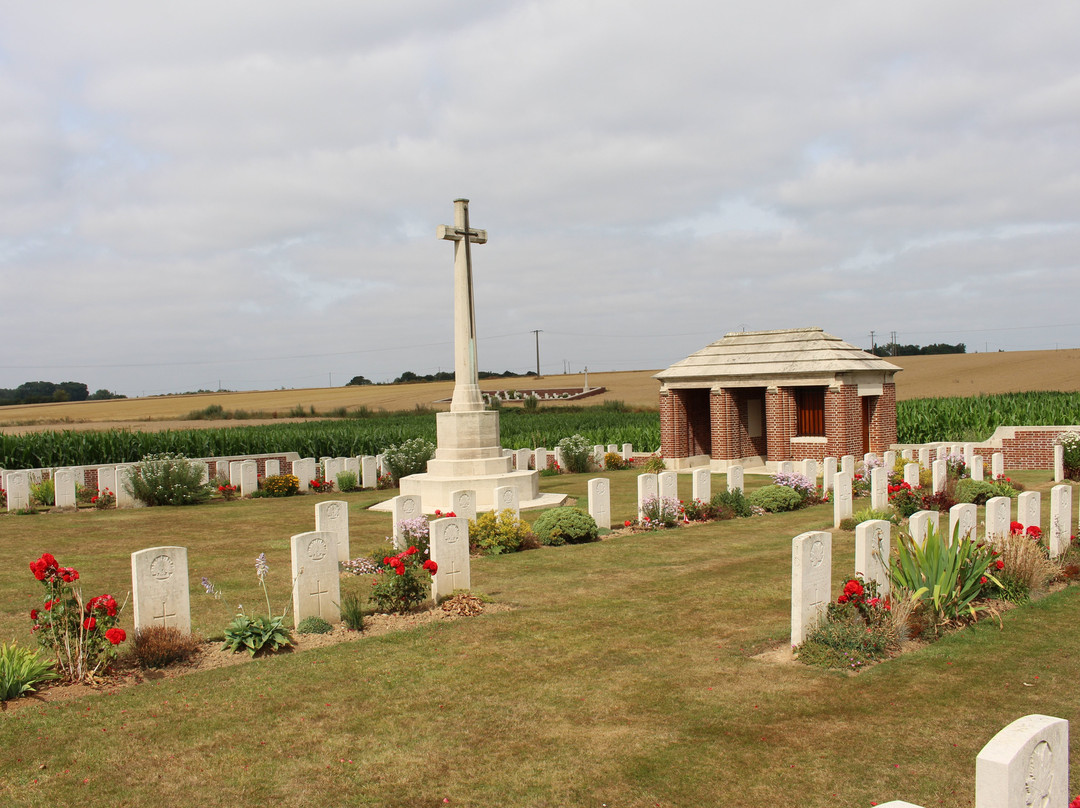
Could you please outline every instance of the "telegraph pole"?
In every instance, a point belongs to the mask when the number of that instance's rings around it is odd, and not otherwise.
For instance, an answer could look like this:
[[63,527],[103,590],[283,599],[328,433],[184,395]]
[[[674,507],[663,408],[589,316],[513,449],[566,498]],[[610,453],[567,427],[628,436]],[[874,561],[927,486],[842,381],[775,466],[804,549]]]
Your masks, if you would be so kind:
[[540,375],[540,364],[539,341],[539,334],[542,330],[537,329],[533,331],[536,341],[536,374],[538,378]]
[[875,331],[871,329],[870,334],[872,346],[871,353],[875,353],[876,348],[875,339]]

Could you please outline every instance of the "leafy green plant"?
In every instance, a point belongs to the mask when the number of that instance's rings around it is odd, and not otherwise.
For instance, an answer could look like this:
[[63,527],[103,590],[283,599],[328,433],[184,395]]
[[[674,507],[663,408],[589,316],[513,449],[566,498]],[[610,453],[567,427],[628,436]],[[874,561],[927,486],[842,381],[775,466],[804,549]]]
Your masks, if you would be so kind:
[[751,504],[743,491],[737,489],[718,491],[711,496],[710,505],[714,508],[719,510],[724,509],[730,510],[734,516],[742,518],[750,517],[753,513]]
[[660,473],[667,470],[665,462],[661,456],[657,455],[653,455],[647,458],[642,468],[643,473]]
[[363,599],[361,595],[354,591],[347,591],[342,597],[339,607],[343,623],[350,631],[363,631]]
[[615,452],[608,452],[604,454],[603,462],[604,470],[624,470],[630,468],[631,465],[629,461],[623,459],[621,455]]
[[164,668],[171,664],[188,661],[198,650],[201,644],[198,637],[185,633],[174,627],[160,626],[151,626],[136,630],[130,650],[130,654],[140,667],[146,669]]
[[542,544],[552,546],[590,542],[599,540],[599,529],[594,519],[588,514],[576,508],[563,506],[545,511],[534,523],[533,530]]
[[990,583],[998,590],[1001,584],[990,570],[991,566],[999,568],[995,558],[997,554],[991,546],[978,544],[966,538],[959,538],[959,523],[955,526],[951,542],[946,541],[946,535],[938,532],[931,522],[925,541],[921,546],[906,533],[899,533],[897,537],[898,556],[889,571],[892,584],[898,588],[911,592],[911,599],[921,610],[930,612],[937,626],[944,626],[966,616],[976,618],[982,608],[974,602],[985,594],[985,587]]
[[978,481],[966,478],[958,481],[955,487],[954,497],[958,503],[973,503],[979,505],[985,505],[986,501],[994,497],[1001,496],[1011,497],[1016,495],[1016,491],[1009,482],[1003,479],[999,481]]
[[125,485],[132,496],[150,506],[163,505],[188,505],[204,502],[210,495],[209,485],[203,482],[203,469],[179,453],[159,453],[145,456],[133,470]]
[[326,634],[333,632],[333,626],[327,621],[321,617],[316,615],[311,615],[301,620],[296,629],[299,634]]
[[655,529],[672,527],[682,521],[683,510],[680,506],[679,501],[670,497],[650,496],[644,499],[641,504],[641,522],[642,526]]
[[106,669],[117,656],[116,646],[125,641],[127,633],[117,626],[121,610],[112,594],[103,594],[84,602],[81,591],[73,585],[81,577],[74,568],[60,566],[52,553],[43,553],[41,557],[30,564],[30,570],[46,590],[42,609],[31,609],[32,632],[37,634],[39,644],[54,654],[58,671],[65,680],[92,682],[97,674]]
[[358,490],[358,477],[356,473],[352,471],[341,471],[336,476],[337,489],[342,492],[349,492]]
[[[269,567],[266,561],[265,553],[260,553],[255,562],[256,574],[263,590],[267,608],[267,615],[254,617],[248,616],[240,605],[240,612],[226,628],[223,650],[230,650],[235,653],[245,649],[253,656],[262,651],[273,652],[292,644],[291,634],[284,625],[284,619],[289,609],[284,610],[281,616],[274,616],[270,604],[269,595],[265,580]],[[203,586],[209,594],[220,597],[220,593],[209,580],[203,578]]]
[[29,487],[31,495],[36,502],[44,506],[53,506],[55,503],[55,486],[54,482],[51,478],[37,483],[31,483]]
[[476,520],[469,523],[470,550],[487,555],[494,555],[521,550],[531,541],[532,546],[537,546],[536,538],[527,522],[521,519],[510,509],[506,509],[496,514],[495,510],[478,514]]
[[116,504],[116,495],[107,487],[103,489],[99,489],[96,495],[92,496],[90,501],[94,508],[100,510],[112,509]]
[[422,438],[414,438],[398,444],[387,447],[384,452],[384,466],[391,475],[395,482],[406,476],[424,472],[428,462],[435,455],[435,445],[429,441]]
[[10,644],[0,644],[0,701],[11,700],[35,691],[37,686],[41,683],[59,678],[57,673],[53,670],[53,662],[38,655],[38,650],[18,646],[14,641]]
[[430,578],[437,573],[437,564],[429,559],[423,560],[416,547],[411,546],[397,555],[384,557],[373,579],[371,597],[378,611],[389,613],[403,613],[411,611],[431,596]]
[[1080,433],[1072,431],[1067,431],[1058,434],[1055,439],[1055,444],[1063,446],[1063,459],[1065,478],[1072,480],[1080,480]]
[[882,520],[891,522],[894,524],[900,524],[900,517],[893,509],[877,509],[869,507],[855,512],[852,517],[857,524],[865,521],[876,520]]
[[527,395],[523,401],[523,409],[527,412],[535,412],[538,410],[539,402],[539,398],[534,395]]
[[803,496],[797,491],[790,487],[772,484],[761,487],[751,492],[747,498],[751,506],[757,506],[768,512],[781,512],[794,510],[800,507],[804,502]]
[[588,471],[591,447],[587,440],[581,435],[576,433],[571,436],[565,437],[558,442],[558,446],[561,450],[566,468],[569,473],[584,473]]

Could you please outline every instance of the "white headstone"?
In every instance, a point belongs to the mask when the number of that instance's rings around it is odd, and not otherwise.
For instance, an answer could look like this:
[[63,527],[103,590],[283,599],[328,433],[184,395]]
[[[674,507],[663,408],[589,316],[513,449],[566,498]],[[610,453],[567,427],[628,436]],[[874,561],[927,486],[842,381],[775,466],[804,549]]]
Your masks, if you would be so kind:
[[548,452],[546,448],[542,447],[536,448],[534,453],[536,470],[542,471],[548,468]]
[[801,466],[801,472],[812,484],[816,485],[818,474],[818,462],[814,459],[810,458],[802,461]]
[[334,482],[336,487],[338,475],[346,470],[346,459],[343,457],[326,458],[323,464],[323,480]]
[[361,471],[360,478],[361,487],[367,489],[376,489],[378,485],[378,466],[376,457],[372,456],[362,456],[360,462]]
[[54,472],[52,479],[54,483],[54,502],[56,508],[73,508],[77,506],[74,473],[69,469],[59,469]]
[[868,520],[857,525],[855,533],[855,574],[861,576],[864,580],[877,582],[878,592],[884,598],[890,591],[889,569],[891,545],[891,526],[888,520]]
[[131,554],[133,620],[136,631],[154,626],[175,628],[184,633],[190,633],[190,598],[188,584],[188,572],[187,549],[183,547],[165,546],[141,550]]
[[910,461],[914,460],[914,453],[912,449],[908,448],[901,451],[901,458],[906,461]]
[[596,478],[588,480],[588,512],[600,528],[610,529],[611,525],[610,490],[610,481],[604,478]]
[[863,458],[864,467],[868,467],[876,463],[877,459],[877,455],[873,452],[864,453]]
[[932,467],[932,485],[933,493],[939,493],[945,489],[947,477],[947,465],[944,459],[934,460]]
[[694,469],[692,473],[692,498],[708,504],[711,499],[711,471],[709,467],[700,467]]
[[517,487],[511,486],[501,486],[495,488],[494,493],[495,510],[500,513],[506,510],[510,510],[516,518],[520,516],[520,507]]
[[733,491],[737,490],[740,492],[744,492],[744,468],[740,465],[734,465],[728,467],[726,476],[727,480],[727,491]]
[[345,562],[350,560],[350,545],[348,503],[340,500],[328,500],[317,503],[315,507],[315,532],[329,534],[333,536],[337,554],[335,561]]
[[209,464],[208,462],[197,460],[190,461],[197,466],[199,470],[202,484],[208,485],[210,481]]
[[930,449],[927,447],[923,447],[918,450],[918,461],[921,467],[928,469],[930,468]]
[[142,503],[135,498],[131,491],[131,482],[134,472],[134,467],[129,464],[122,464],[115,467],[116,481],[116,489],[115,491],[117,508],[132,508],[139,507]]
[[1070,544],[1072,523],[1072,490],[1069,484],[1058,484],[1051,489],[1049,551],[1051,558],[1057,558],[1065,553]]
[[907,463],[904,467],[904,481],[913,488],[919,487],[920,483],[920,466],[916,463]]
[[660,497],[667,498],[679,501],[678,490],[678,473],[673,471],[666,471],[658,474],[657,477]]
[[25,471],[13,471],[6,474],[4,487],[7,493],[7,505],[9,511],[25,510],[29,508],[30,502],[29,477]]
[[961,541],[965,539],[974,541],[976,537],[977,517],[977,506],[970,503],[953,505],[950,509],[949,533],[947,541],[950,545],[954,540]]
[[97,485],[99,494],[103,493],[106,489],[115,495],[117,491],[116,471],[114,466],[108,466],[97,468]]
[[1059,483],[1064,480],[1064,446],[1060,445],[1053,446],[1054,455],[1053,478],[1054,482]]
[[[346,457],[344,460],[344,471],[353,474],[355,477],[357,486],[362,487],[362,480],[360,460],[358,457]],[[340,490],[340,484],[337,485],[338,489]]]
[[659,496],[659,489],[658,474],[643,473],[637,476],[637,497],[638,519],[640,520],[644,517],[643,504],[646,499]]
[[291,557],[292,561],[294,625],[298,626],[302,620],[310,616],[317,616],[331,623],[340,621],[340,580],[338,562],[340,555],[333,532],[316,530],[291,536]]
[[377,474],[384,474],[387,472],[387,468],[384,454],[380,453],[375,456],[376,462],[376,466]]
[[790,473],[794,472],[794,463],[791,461],[781,461],[777,463],[777,473]]
[[978,454],[973,454],[971,462],[968,465],[968,471],[972,480],[979,481],[984,481],[984,459],[982,455]]
[[975,808],[1064,808],[1069,801],[1069,744],[1068,721],[1044,715],[1027,715],[1013,722],[996,734],[977,756]]
[[888,471],[883,467],[872,468],[871,475],[871,507],[876,510],[883,510],[888,507]]
[[834,507],[834,527],[839,527],[843,520],[853,515],[852,488],[852,476],[846,472],[838,472],[834,479],[833,503]]
[[237,460],[234,461],[230,461],[228,465],[229,469],[229,484],[238,488],[239,490],[240,482],[240,466],[243,461]]
[[935,460],[944,460],[949,453],[949,449],[947,445],[942,444],[937,446],[935,450]]
[[[553,451],[555,462],[558,466],[560,473],[565,473],[567,469],[565,461],[564,450],[560,447],[556,447]],[[603,460],[601,457],[601,468],[603,465]]]
[[519,448],[515,454],[515,461],[516,469],[520,471],[528,470],[532,454],[531,450],[526,448]]
[[432,598],[437,602],[442,598],[450,596],[455,589],[471,589],[469,549],[468,519],[459,516],[452,518],[444,518],[433,520],[430,524],[430,556],[437,566],[437,571],[432,580]]
[[921,511],[914,512],[909,519],[909,532],[913,540],[921,547],[925,546],[930,526],[932,525],[935,535],[940,536],[940,515],[938,511]]
[[994,480],[1004,476],[1004,459],[1003,454],[999,452],[992,453],[991,466],[992,477]]
[[392,499],[393,538],[394,548],[399,551],[407,549],[400,526],[400,522],[416,519],[424,515],[422,508],[420,495],[400,495]]
[[841,457],[841,461],[840,471],[848,474],[852,479],[854,476],[855,464],[855,460],[854,456],[849,454]]
[[605,453],[603,445],[593,445],[593,461],[597,468],[602,469],[604,468],[604,455]]
[[258,482],[257,467],[257,463],[253,460],[250,460],[241,462],[240,479],[240,492],[242,497],[250,497],[257,489]]
[[605,450],[609,453],[618,453],[619,447],[615,444],[608,444]]
[[831,534],[824,531],[804,533],[793,538],[792,546],[791,646],[795,647],[802,644],[810,631],[814,629],[824,617],[831,597]]
[[315,472],[316,464],[314,458],[303,458],[292,463],[292,475],[298,478],[300,492],[307,492],[310,488],[310,482],[315,476]]
[[1017,521],[1024,525],[1025,531],[1029,527],[1034,526],[1041,529],[1041,493],[1037,491],[1024,491],[1017,496]]
[[468,520],[475,521],[476,517],[476,492],[473,490],[463,490],[451,492],[450,498],[452,503],[452,509],[456,517],[464,518]]
[[822,494],[832,490],[835,475],[837,472],[837,457],[828,456],[823,459],[822,481]]
[[621,456],[624,461],[630,461],[633,456],[633,445],[630,443],[623,443],[622,448]]
[[264,476],[267,477],[277,476],[281,474],[281,469],[280,460],[274,458],[264,460]]
[[970,468],[972,459],[974,455],[974,443],[965,443],[962,447],[962,453],[965,465]]
[[896,452],[892,450],[888,450],[883,453],[883,462],[884,468],[888,470],[891,473],[895,467],[896,463]]
[[992,542],[997,539],[1003,538],[1010,533],[1011,498],[1003,496],[999,496],[988,499],[985,505],[985,534],[987,542]]

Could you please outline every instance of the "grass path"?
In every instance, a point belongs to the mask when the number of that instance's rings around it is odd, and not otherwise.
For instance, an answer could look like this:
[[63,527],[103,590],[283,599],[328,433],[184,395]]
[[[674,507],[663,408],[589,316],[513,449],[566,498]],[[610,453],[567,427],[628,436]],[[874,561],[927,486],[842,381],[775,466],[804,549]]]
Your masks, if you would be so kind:
[[[1004,616],[1004,630],[989,621],[855,676],[759,661],[755,654],[785,642],[789,632],[790,537],[832,524],[829,507],[474,561],[473,586],[517,607],[509,611],[241,665],[0,715],[0,805],[291,805],[456,806],[762,806],[795,802],[809,806],[863,805],[900,798],[924,805],[967,806],[973,802],[974,756],[997,730],[1020,715],[1039,711],[1077,721],[1080,588],[1074,587]],[[25,565],[44,548],[80,568],[88,590],[126,591],[127,554],[140,547],[177,542],[190,547],[193,585],[207,568],[231,594],[255,598],[253,559],[263,549],[269,554],[275,606],[285,603],[288,535],[309,528],[314,497],[181,509],[0,519],[0,632],[25,637],[24,601],[38,593]],[[388,528],[388,517],[361,510],[375,495],[349,495],[354,552],[375,547]],[[193,594],[196,628],[221,631],[232,606]],[[853,538],[840,532],[834,542],[834,581],[853,567]],[[632,508],[633,472],[614,473],[617,516]],[[585,477],[544,478],[544,488],[583,493]]]

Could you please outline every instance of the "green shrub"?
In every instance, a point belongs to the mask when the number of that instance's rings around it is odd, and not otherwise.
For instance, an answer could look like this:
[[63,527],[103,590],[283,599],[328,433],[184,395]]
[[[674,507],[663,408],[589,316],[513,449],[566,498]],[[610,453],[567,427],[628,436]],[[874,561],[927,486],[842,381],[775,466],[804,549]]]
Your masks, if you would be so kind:
[[55,486],[54,482],[51,478],[38,483],[31,483],[29,487],[32,498],[39,504],[45,506],[53,506],[55,503]]
[[225,630],[225,642],[222,650],[230,650],[235,653],[246,649],[253,657],[262,650],[275,651],[292,644],[291,634],[283,625],[283,616],[268,616],[260,615],[255,618],[242,613],[237,615]]
[[679,501],[671,497],[649,496],[644,499],[641,504],[642,524],[647,527],[654,528],[662,527],[669,528],[674,526],[681,521],[682,515]]
[[146,669],[160,669],[177,662],[187,662],[200,648],[200,640],[191,634],[187,634],[174,627],[152,626],[137,630],[130,651],[131,655],[140,667]]
[[1080,479],[1080,433],[1069,431],[1058,434],[1054,443],[1063,446],[1063,461],[1066,479],[1075,480]]
[[301,620],[296,629],[299,634],[326,634],[333,632],[333,626],[327,621],[320,616],[312,615]]
[[339,606],[343,623],[347,629],[354,631],[363,631],[363,599],[359,592],[353,591],[348,591],[343,596]]
[[994,497],[1000,496],[1013,497],[1017,491],[1006,481],[976,481],[969,478],[958,480],[955,489],[955,498],[958,503],[973,503],[977,505],[985,505],[986,501]]
[[609,470],[624,470],[630,468],[630,463],[622,458],[620,454],[613,452],[609,452],[604,455],[603,461],[604,469]]
[[666,471],[666,465],[662,457],[655,455],[648,458],[643,465],[642,469],[643,473],[657,474]]
[[494,555],[521,550],[530,542],[536,547],[536,539],[527,522],[517,517],[511,509],[506,509],[497,514],[493,511],[479,514],[476,520],[469,523],[470,551],[489,555]]
[[37,650],[18,646],[14,641],[10,644],[0,644],[0,702],[17,698],[36,690],[37,685],[58,678],[51,661],[40,657]]
[[431,578],[436,572],[434,561],[425,560],[414,546],[396,555],[384,557],[379,566],[371,593],[371,597],[379,611],[387,613],[405,613],[413,610],[431,596]]
[[148,505],[188,505],[203,502],[210,496],[209,486],[202,481],[203,469],[180,454],[160,453],[145,456],[134,468],[126,485],[128,493]]
[[752,516],[753,512],[751,504],[745,494],[738,489],[720,491],[712,495],[709,505],[718,510],[723,509],[730,510],[737,517],[743,518]]
[[299,493],[299,479],[295,476],[291,474],[281,474],[279,475],[272,475],[264,478],[261,490],[271,497],[281,497],[294,495]]
[[588,471],[589,461],[591,453],[591,447],[583,436],[575,434],[559,441],[558,446],[562,451],[566,470],[570,473],[584,473]]
[[539,398],[533,394],[525,397],[523,404],[524,411],[529,412],[535,412],[538,410],[539,402]]
[[542,544],[552,546],[590,542],[598,540],[599,532],[596,522],[590,515],[576,508],[564,506],[545,511],[534,523],[533,530]]
[[755,490],[749,494],[747,498],[751,506],[757,506],[768,512],[781,512],[795,510],[803,504],[803,496],[797,491],[789,487],[772,484],[764,486]]
[[395,482],[406,476],[426,471],[427,462],[435,455],[435,445],[429,441],[422,438],[413,438],[398,444],[387,447],[384,452],[384,466],[391,475]]
[[890,633],[885,621],[867,621],[857,608],[850,604],[829,604],[827,618],[808,634],[803,644],[798,647],[798,658],[802,663],[831,668],[858,669],[868,663],[888,656],[890,645]]
[[900,518],[896,511],[889,509],[875,509],[871,507],[860,510],[854,513],[852,517],[857,524],[863,522],[873,520],[881,520],[888,521],[894,524],[900,524]]
[[349,492],[358,490],[358,477],[356,473],[352,471],[342,471],[336,475],[336,482],[338,490],[342,492]]

